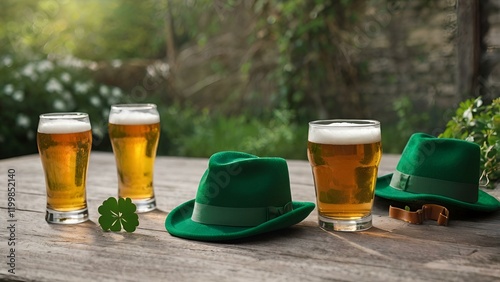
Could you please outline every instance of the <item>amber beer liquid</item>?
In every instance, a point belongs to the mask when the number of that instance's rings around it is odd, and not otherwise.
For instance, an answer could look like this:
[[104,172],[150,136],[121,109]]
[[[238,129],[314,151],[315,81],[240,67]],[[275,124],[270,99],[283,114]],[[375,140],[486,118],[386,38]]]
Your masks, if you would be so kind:
[[129,198],[136,204],[138,212],[145,212],[153,209],[156,207],[153,181],[154,165],[160,132],[160,124],[159,115],[156,110],[156,106],[151,104],[140,104],[136,105],[118,105],[112,106],[109,119],[109,134],[115,157],[117,170],[118,182],[118,197]]
[[46,220],[51,223],[60,223],[67,224],[83,222],[88,219],[88,215],[86,197],[86,180],[92,141],[91,126],[87,114],[81,113],[55,113],[41,115],[37,135],[37,144],[45,176],[47,199],[47,207]]
[[379,164],[382,152],[379,122],[373,121],[348,121],[326,121],[310,124],[307,153],[312,169],[316,193],[316,199],[318,208],[320,225],[325,229],[347,231],[365,230],[371,227],[371,213]]

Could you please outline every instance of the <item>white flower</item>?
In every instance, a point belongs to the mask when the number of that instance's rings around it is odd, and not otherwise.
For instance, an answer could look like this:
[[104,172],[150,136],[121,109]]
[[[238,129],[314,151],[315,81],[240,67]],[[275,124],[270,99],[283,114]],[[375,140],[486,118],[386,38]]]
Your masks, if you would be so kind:
[[45,87],[45,89],[49,92],[62,92],[63,88],[62,84],[56,79],[55,78],[51,78],[47,83]]
[[99,92],[105,97],[107,97],[109,93],[109,88],[107,86],[103,85],[101,85],[99,89]]
[[10,56],[6,56],[4,57],[3,57],[2,61],[3,65],[8,67],[12,65],[13,61],[13,60]]
[[34,80],[38,77],[37,76],[35,72],[35,67],[33,63],[29,63],[21,70],[21,74]]
[[467,120],[468,121],[470,121],[473,117],[472,110],[473,109],[469,108],[468,109],[464,111],[463,116],[463,118]]
[[19,114],[16,119],[16,124],[21,127],[28,128],[30,125],[30,121],[29,117],[23,114]]
[[8,84],[4,86],[4,93],[7,95],[9,95],[13,93],[14,91],[14,86],[12,84]]
[[112,90],[112,95],[113,97],[117,97],[117,98],[122,96],[122,92],[120,88],[116,87],[115,86]]
[[468,109],[464,111],[463,116],[463,117],[468,125],[471,126],[475,126],[476,122],[473,118],[472,108],[470,106]]
[[69,67],[73,68],[80,69],[85,67],[85,62],[74,57],[68,56],[59,61],[59,65],[62,66]]
[[13,93],[12,97],[15,101],[22,102],[24,99],[24,93],[20,90],[18,90]]
[[152,77],[154,77],[156,74],[156,70],[154,66],[152,65],[148,65],[146,69],[147,70],[147,74]]
[[90,103],[96,107],[99,107],[101,104],[101,100],[96,96],[92,96],[90,99]]
[[59,111],[65,110],[66,106],[64,102],[61,100],[57,99],[55,100],[54,100],[53,104],[53,108],[56,110],[61,110]]
[[169,65],[165,63],[161,63],[157,64],[157,67],[161,73],[161,75],[165,78],[167,78],[170,70]]
[[87,93],[88,90],[92,87],[92,83],[90,82],[80,83],[82,82],[76,82],[75,85],[75,89],[76,93],[79,93],[83,94]]
[[62,73],[60,77],[63,82],[68,83],[71,81],[71,75],[69,73],[65,72],[63,73]]
[[482,106],[483,103],[482,99],[478,99],[480,100],[477,100],[476,107],[478,107]]
[[98,64],[95,62],[91,62],[87,64],[87,66],[89,69],[94,71],[98,69]]
[[111,65],[113,66],[111,67],[118,68],[122,65],[122,61],[120,60],[112,60]]
[[163,72],[168,72],[170,68],[168,64],[166,63],[162,63],[164,62],[160,63],[159,64],[159,69]]
[[47,72],[45,71],[50,71],[54,69],[54,66],[52,62],[48,60],[43,60],[38,63],[37,70],[40,73]]

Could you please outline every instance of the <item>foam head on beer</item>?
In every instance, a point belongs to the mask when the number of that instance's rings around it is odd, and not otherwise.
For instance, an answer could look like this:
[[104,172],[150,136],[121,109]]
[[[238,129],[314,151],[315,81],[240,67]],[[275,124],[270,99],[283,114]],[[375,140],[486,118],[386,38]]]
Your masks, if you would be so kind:
[[[59,134],[74,133],[83,132],[91,130],[91,126],[89,122],[79,120],[67,119],[47,119],[39,124],[38,131],[39,133],[50,134]],[[64,118],[64,115],[59,117]]]
[[118,112],[112,112],[109,118],[109,122],[113,124],[128,125],[154,124],[160,122],[159,114],[155,114],[146,112],[139,112],[131,110],[126,109],[122,109]]
[[356,144],[368,144],[378,142],[380,142],[381,138],[380,127],[368,127],[365,125],[361,125],[353,123],[343,122],[333,122],[329,124],[314,125],[316,126],[309,128],[308,140],[311,142],[321,144],[343,145]]

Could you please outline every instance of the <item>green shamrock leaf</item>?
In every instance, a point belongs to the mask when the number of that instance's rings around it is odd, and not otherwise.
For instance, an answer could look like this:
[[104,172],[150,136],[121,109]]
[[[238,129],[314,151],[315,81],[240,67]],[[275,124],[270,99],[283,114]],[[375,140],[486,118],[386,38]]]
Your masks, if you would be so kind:
[[119,198],[118,201],[114,197],[110,197],[102,203],[98,210],[101,215],[98,220],[103,230],[106,231],[110,230],[113,231],[120,231],[122,227],[128,232],[134,232],[139,224],[138,216],[135,212],[137,207],[132,202],[130,198]]

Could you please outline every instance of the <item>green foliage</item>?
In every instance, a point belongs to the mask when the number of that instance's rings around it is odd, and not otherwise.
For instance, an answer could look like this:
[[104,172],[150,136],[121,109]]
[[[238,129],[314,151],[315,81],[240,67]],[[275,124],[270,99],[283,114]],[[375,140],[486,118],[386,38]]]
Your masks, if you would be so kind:
[[[191,1],[177,0],[164,1],[150,0],[135,1],[107,0],[66,1],[58,0],[1,0],[0,5],[0,54],[14,52],[28,56],[36,54],[65,56],[72,55],[83,59],[96,60],[103,60],[137,58],[163,58],[166,53],[166,33],[165,29],[167,12],[175,16],[172,27],[175,32],[175,45],[180,46],[190,40],[196,40],[199,35],[209,36],[219,29],[213,20],[210,24],[200,23],[200,18],[212,4],[212,1],[204,0]],[[204,33],[200,33],[199,25],[204,25]]]
[[[36,134],[38,123],[38,116],[43,113],[77,111],[88,113],[91,121],[93,134],[93,150],[110,151],[111,147],[108,136],[107,125],[109,108],[114,103],[146,102],[135,100],[118,88],[95,83],[89,69],[93,63],[69,58],[58,60],[21,60],[17,57],[7,55],[0,58],[0,96],[2,100],[0,104],[0,117],[3,121],[0,125],[0,158],[36,153]],[[292,111],[284,109],[276,109],[258,117],[243,113],[235,116],[227,116],[219,112],[206,110],[200,111],[192,107],[182,107],[177,104],[165,106],[160,96],[149,97],[147,102],[156,102],[161,115],[162,127],[161,139],[158,150],[158,155],[173,155],[207,157],[218,151],[227,150],[238,150],[260,155],[270,155],[301,159],[305,158],[305,149],[307,137],[307,125],[296,125]]]
[[22,60],[17,57],[7,55],[0,58],[0,120],[0,158],[33,153],[37,153],[36,142],[36,136],[39,114],[53,112],[68,112],[76,111],[85,112],[89,114],[93,132],[93,147],[99,146],[104,150],[109,142],[103,142],[107,137],[107,121],[110,105],[124,101],[126,97],[121,89],[95,83],[92,78],[86,62],[70,58],[59,60]]
[[396,132],[395,136],[398,136],[398,139],[406,142],[412,134],[418,131],[421,131],[420,128],[429,121],[429,114],[425,112],[419,113],[415,113],[411,99],[407,96],[403,96],[393,101],[393,108],[397,115],[398,120],[396,124]]
[[395,125],[389,124],[382,124],[381,136],[382,138],[383,153],[388,154],[401,154],[409,138],[404,138],[400,137],[399,131],[397,129]]
[[[138,102],[126,98],[120,89],[93,82],[87,64],[83,67],[68,66],[55,59],[68,54],[91,60],[103,60],[114,63],[114,59],[137,58],[163,58],[166,54],[167,27],[172,28],[176,51],[187,45],[200,47],[178,57],[189,55],[184,60],[194,64],[202,56],[206,62],[207,72],[192,73],[192,77],[215,73],[233,82],[224,103],[209,110],[200,111],[176,105],[166,107],[161,104],[175,95],[180,98],[186,86],[178,83],[187,76],[169,77],[169,85],[175,94],[161,92],[157,89],[146,93],[148,99],[156,99],[161,112],[163,128],[159,154],[205,156],[222,149],[238,149],[261,155],[278,155],[294,158],[304,158],[307,135],[307,120],[321,118],[348,117],[364,117],[359,109],[364,103],[358,81],[370,79],[369,61],[358,56],[359,51],[369,43],[363,36],[369,35],[366,23],[369,10],[385,9],[394,1],[378,0],[373,1],[353,0],[331,1],[276,0],[228,1],[145,0],[141,1],[103,0],[69,1],[65,0],[1,0],[0,8],[0,116],[4,122],[0,125],[0,158],[36,152],[35,135],[39,113],[55,111],[84,111],[90,114],[94,135],[94,149],[110,150],[107,140],[107,112],[112,102]],[[412,105],[401,99],[394,107],[401,120],[395,128],[386,123],[382,132],[385,152],[390,152],[394,144],[404,143],[401,132],[406,134],[423,120],[411,118]],[[242,105],[252,99],[256,100],[269,99],[270,107],[285,106],[278,109],[244,109],[234,116],[226,116],[221,113],[224,106],[240,101]],[[236,32],[243,34],[246,43],[227,46],[217,41]],[[240,60],[226,55],[240,48],[247,51]],[[253,20],[242,20],[239,26],[241,15],[248,16]],[[227,61],[238,66],[234,69],[228,66]],[[171,74],[180,75],[174,71],[178,66],[173,65]],[[387,138],[400,139],[388,143]],[[257,87],[262,81],[266,87]],[[347,105],[337,105],[340,100]],[[260,116],[249,114],[252,110]],[[239,84],[249,83],[244,88]],[[351,112],[341,112],[345,108]]]
[[495,187],[493,182],[500,179],[500,98],[496,98],[490,105],[484,105],[481,96],[477,98],[472,98],[460,103],[455,115],[448,123],[446,129],[439,137],[450,138],[457,138],[477,143],[481,149],[481,184],[489,188]]
[[176,104],[166,108],[159,108],[161,116],[162,132],[159,148],[159,154],[180,155],[184,156],[207,157],[218,151],[229,150],[242,151],[261,156],[278,156],[297,159],[304,159],[307,139],[307,125],[299,126],[293,122],[293,114],[290,110],[279,109],[273,110],[268,117],[255,117],[243,114],[230,117],[206,110],[198,111],[188,107],[182,108]]
[[431,114],[428,112],[418,112],[416,111],[410,98],[406,96],[402,96],[392,102],[392,108],[397,117],[397,121],[392,123],[384,123],[382,131],[382,142],[384,150],[384,153],[401,154],[410,136],[416,132],[428,132],[433,130],[432,125],[429,125],[429,122]]
[[288,1],[272,0],[256,0],[254,6],[255,13],[259,15],[261,19],[258,32],[276,40],[278,52],[277,57],[278,64],[272,76],[278,84],[278,100],[285,100],[290,107],[297,110],[298,117],[303,119],[318,118],[332,118],[331,112],[338,113],[339,106],[335,108],[335,103],[339,95],[356,95],[356,87],[348,86],[359,77],[357,67],[363,62],[356,62],[350,55],[354,49],[359,48],[353,40],[354,32],[360,13],[363,13],[366,1],[351,0],[347,1],[340,1],[320,0],[312,1],[292,0]]
[[[8,54],[13,52],[17,52],[25,54],[32,54],[36,50],[43,50],[43,45],[36,48],[26,47],[34,43],[36,37],[35,33],[40,31],[40,26],[30,20],[34,10],[37,10],[37,2],[33,0],[29,1],[4,0],[0,2],[0,54]],[[41,23],[45,23],[48,21],[47,17],[40,17],[38,21]]]
[[122,226],[125,231],[129,232],[134,232],[139,224],[138,215],[135,213],[136,209],[136,205],[132,202],[130,198],[119,198],[118,201],[113,197],[111,197],[106,200],[99,206],[98,210],[101,215],[98,220],[101,227],[105,232],[109,230],[117,232],[121,230]]

